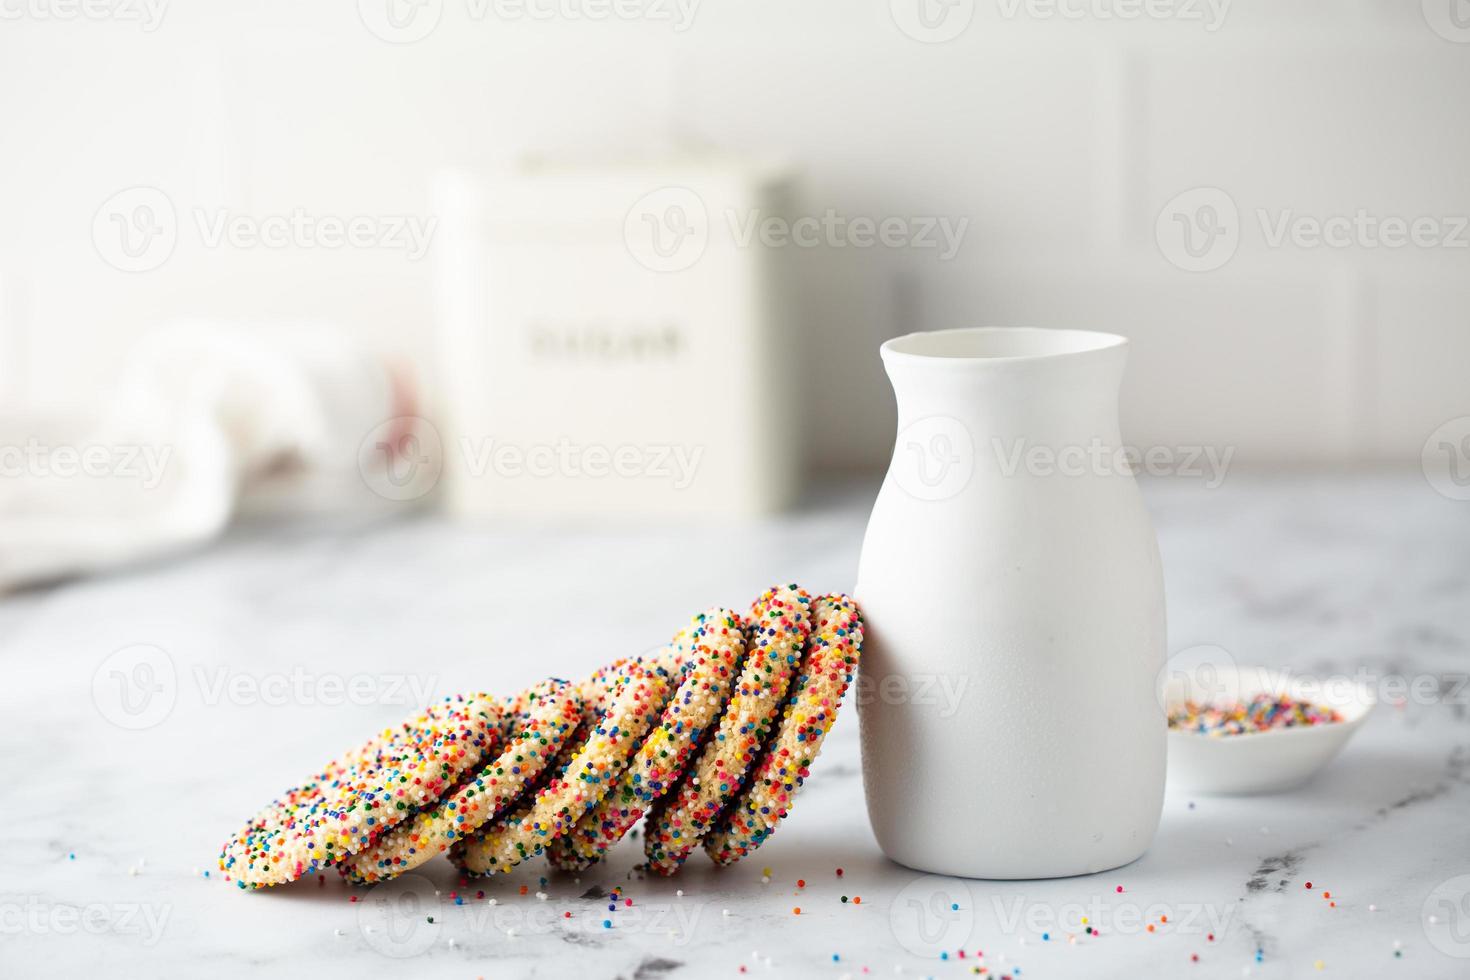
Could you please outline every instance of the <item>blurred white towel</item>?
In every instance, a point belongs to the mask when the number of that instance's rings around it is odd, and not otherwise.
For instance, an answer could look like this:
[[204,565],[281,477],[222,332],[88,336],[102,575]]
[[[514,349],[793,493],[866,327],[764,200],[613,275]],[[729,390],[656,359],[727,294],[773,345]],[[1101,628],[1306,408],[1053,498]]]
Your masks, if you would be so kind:
[[0,419],[0,591],[72,574],[95,571],[196,546],[218,535],[236,512],[382,512],[395,504],[372,490],[373,479],[394,466],[394,450],[413,428],[415,407],[409,386],[340,332],[317,326],[231,326],[199,322],[179,324],[151,335],[123,365],[114,397],[99,419]]

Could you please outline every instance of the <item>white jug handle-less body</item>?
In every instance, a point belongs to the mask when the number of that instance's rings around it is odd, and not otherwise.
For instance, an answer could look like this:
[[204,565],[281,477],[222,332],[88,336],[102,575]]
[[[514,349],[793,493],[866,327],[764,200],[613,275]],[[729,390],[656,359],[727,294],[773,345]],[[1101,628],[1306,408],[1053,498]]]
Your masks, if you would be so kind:
[[858,692],[867,808],[879,844],[892,859],[918,870],[980,878],[1041,878],[1097,872],[1131,862],[1146,850],[1158,825],[1164,788],[1166,721],[1156,692],[1166,648],[1162,574],[1155,537],[1118,431],[1118,402],[1128,341],[1121,336],[1077,330],[978,328],[911,334],[885,343],[881,352],[898,401],[898,439],[865,536],[856,592],[868,634]]

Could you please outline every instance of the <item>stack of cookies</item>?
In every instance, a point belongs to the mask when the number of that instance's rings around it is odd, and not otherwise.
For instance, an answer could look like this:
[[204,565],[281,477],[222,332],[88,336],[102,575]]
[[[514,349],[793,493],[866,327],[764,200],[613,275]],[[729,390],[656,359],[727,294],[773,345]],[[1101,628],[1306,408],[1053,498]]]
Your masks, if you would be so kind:
[[768,590],[743,613],[720,607],[701,613],[657,653],[612,662],[579,683],[551,679],[508,698],[482,693],[456,695],[377,735],[266,807],[223,846],[219,867],[243,889],[285,883],[334,865],[352,882],[366,884],[388,880],[445,852],[468,875],[500,874],[543,852],[558,870],[581,870],[596,862],[643,817],[647,867],[671,876],[700,845],[717,864],[732,864],[758,847],[787,813],[833,721],[857,664],[863,635],[860,612],[850,598],[835,594],[814,599],[793,584]]

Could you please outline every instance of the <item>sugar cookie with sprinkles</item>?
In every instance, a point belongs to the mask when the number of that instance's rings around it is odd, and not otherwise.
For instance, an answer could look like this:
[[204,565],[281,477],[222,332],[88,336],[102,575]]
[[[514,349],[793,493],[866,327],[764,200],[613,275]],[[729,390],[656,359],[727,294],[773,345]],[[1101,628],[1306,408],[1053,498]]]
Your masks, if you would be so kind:
[[554,680],[535,686],[511,702],[507,715],[517,730],[506,737],[505,748],[491,763],[469,775],[436,805],[418,813],[388,831],[373,844],[342,862],[339,867],[348,879],[360,885],[387,880],[423,864],[484,824],[501,816],[544,771],[581,722],[582,699],[577,689],[567,682]]
[[600,668],[575,684],[583,699],[582,722],[573,736],[566,744],[546,774],[547,778],[564,772],[572,760],[584,747],[601,717],[606,711],[612,696],[620,689],[630,665],[640,664],[645,668],[662,667],[672,679],[680,670],[678,657],[670,647],[664,647],[639,657],[621,657]]
[[552,780],[563,775],[577,756],[583,751],[607,708],[612,694],[620,689],[620,681],[625,671],[639,658],[619,658],[611,663],[599,668],[592,674],[575,683],[575,688],[582,700],[582,708],[580,722],[541,776],[530,788],[532,795],[537,794]]
[[584,703],[584,717],[595,718],[601,715],[606,709],[613,695],[620,691],[620,683],[626,669],[637,662],[639,658],[633,657],[619,658],[600,668],[576,683]]
[[671,645],[675,661],[682,665],[679,686],[655,729],[649,734],[616,787],[584,815],[573,830],[552,842],[546,851],[551,864],[563,871],[577,871],[592,865],[640,819],[650,804],[677,783],[706,733],[716,724],[730,697],[733,682],[739,671],[745,648],[744,621],[735,611],[716,607],[695,617],[692,623],[677,635]]
[[648,731],[657,720],[670,693],[671,679],[666,668],[637,660],[623,665],[608,685],[606,705],[586,741],[564,769],[512,814],[482,828],[477,834],[458,843],[450,851],[451,859],[469,874],[493,874],[507,872],[526,859],[541,853],[550,842],[573,828],[580,817],[609,791]]
[[218,867],[241,888],[257,888],[285,883],[324,869],[371,845],[380,835],[424,806],[431,805],[497,745],[502,712],[495,699],[485,694],[451,696],[344,754],[307,781],[268,805],[222,846]]
[[794,690],[786,704],[779,729],[748,784],[702,845],[717,864],[729,865],[757,849],[791,809],[795,793],[803,783],[833,723],[858,663],[863,635],[862,618],[856,605],[847,596],[831,595],[814,599],[811,609],[812,627]]
[[[634,658],[620,658],[611,664],[600,668],[591,675],[573,684],[573,688],[581,699],[582,707],[578,723],[540,776],[529,785],[520,802],[524,803],[540,793],[549,783],[565,774],[572,762],[585,748],[608,704],[609,693],[618,689],[618,680],[622,672]],[[508,702],[508,707],[524,706],[524,691]]]
[[645,852],[649,867],[662,875],[673,875],[710,829],[712,822],[738,793],[745,778],[775,726],[792,679],[797,670],[810,627],[808,594],[795,585],[770,589],[753,603],[748,618],[746,657],[734,693],[714,735],[706,745],[693,768],[683,776],[678,786],[655,804],[646,821]]
[[[610,702],[611,696],[621,688],[630,665],[639,664],[646,668],[663,667],[672,679],[677,672],[677,661],[668,648],[662,648],[642,657],[623,657],[615,660],[575,683],[575,687],[583,699],[581,721],[541,776],[530,788],[526,798],[536,795],[552,780],[565,774],[571,763],[585,748]],[[525,697],[523,691],[517,698]]]
[[576,683],[584,701],[584,718],[594,720],[605,712],[612,696],[618,691],[625,672],[631,665],[640,665],[645,668],[661,668],[672,677],[682,670],[685,652],[674,643],[650,650],[639,656],[617,658]]

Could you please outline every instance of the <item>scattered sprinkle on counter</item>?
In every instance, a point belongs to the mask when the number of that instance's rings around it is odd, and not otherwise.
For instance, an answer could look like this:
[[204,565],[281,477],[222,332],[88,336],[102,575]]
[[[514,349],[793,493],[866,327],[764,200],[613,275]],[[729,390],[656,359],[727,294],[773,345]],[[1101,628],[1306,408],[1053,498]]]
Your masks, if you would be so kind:
[[[385,880],[446,851],[465,875],[509,872],[519,862],[544,853],[589,813],[618,818],[595,828],[595,844],[620,838],[643,802],[640,792],[678,797],[677,775],[649,753],[650,769],[628,766],[677,687],[692,674],[664,651],[618,662],[578,685],[556,680],[540,686],[545,717],[522,715],[529,705],[479,692],[445,698],[338,758],[262,810],[220,850],[223,880],[248,890],[311,876],[324,888],[327,868],[336,867],[355,885]],[[751,608],[745,663],[724,671],[737,690],[697,768],[685,782],[684,808],[648,814],[645,829],[667,824],[668,836],[655,842],[642,833],[651,871],[668,874],[700,843],[717,864],[729,864],[759,847],[790,807],[853,675],[862,638],[862,616],[847,596],[811,597],[795,585],[770,589]],[[518,895],[549,901],[547,876],[536,890],[520,884]],[[462,907],[469,896],[467,876],[448,897]],[[635,903],[613,888],[609,912]],[[613,786],[633,791],[598,810]],[[711,628],[742,627],[734,615]],[[644,783],[656,770],[667,787]],[[861,905],[861,897],[842,895],[842,904]],[[141,858],[127,873],[138,876],[146,864]],[[548,778],[531,785],[543,766]],[[773,880],[768,866],[761,881]]]

